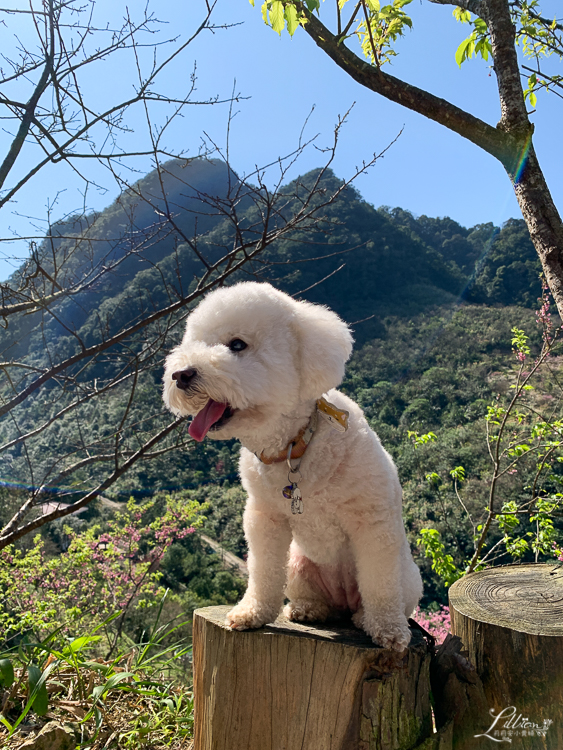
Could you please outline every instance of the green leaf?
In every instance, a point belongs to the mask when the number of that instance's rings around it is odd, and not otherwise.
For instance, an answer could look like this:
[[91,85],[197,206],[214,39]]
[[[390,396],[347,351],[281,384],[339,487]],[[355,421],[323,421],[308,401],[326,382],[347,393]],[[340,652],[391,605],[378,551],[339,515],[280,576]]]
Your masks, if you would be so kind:
[[254,8],[255,4],[255,1],[253,0],[249,0],[249,1],[252,7],[253,6]]
[[482,38],[477,41],[475,46],[475,50],[476,54],[480,54],[484,60],[488,60],[489,54],[490,45],[487,39]]
[[114,674],[107,680],[105,684],[96,686],[93,690],[92,693],[95,703],[107,692],[111,690],[118,685],[122,681],[134,677],[134,674],[129,672],[122,672]]
[[420,536],[417,540],[417,544],[423,544],[425,556],[432,559],[432,568],[444,581],[444,585],[449,586],[464,574],[456,567],[452,556],[446,553],[444,544],[441,540],[439,530],[428,528],[420,529]]
[[438,473],[434,472],[430,472],[425,475],[426,482],[427,481],[433,485],[437,484],[440,480],[440,477]]
[[34,665],[28,665],[28,677],[29,693],[31,701],[31,706],[37,715],[42,716],[46,714],[48,709],[48,695],[45,682],[45,678],[40,668]]
[[474,27],[477,32],[481,35],[486,35],[488,32],[488,28],[486,23],[480,18],[476,18],[474,22]]
[[76,653],[82,650],[86,646],[93,642],[101,640],[102,636],[83,636],[73,640],[71,643],[64,648],[62,653],[66,656],[70,655],[72,653]]
[[290,4],[285,7],[285,18],[287,25],[287,30],[292,37],[296,30],[299,26],[299,20],[296,8],[293,4]]
[[472,42],[471,38],[467,38],[460,44],[457,50],[455,56],[455,60],[460,68],[464,60],[468,58],[467,52],[467,48]]
[[14,671],[12,663],[9,659],[0,659],[0,686],[8,688],[13,684],[14,680]]
[[375,13],[379,13],[381,8],[379,0],[366,0],[366,3],[368,7],[371,11]]
[[465,471],[464,467],[460,466],[458,466],[453,469],[450,472],[451,477],[455,480],[461,482],[465,481]]
[[112,667],[110,664],[105,664],[97,662],[86,660],[81,662],[81,666],[85,667],[94,671],[98,671],[104,674],[111,671]]
[[10,733],[10,735],[13,733],[14,727],[9,723],[7,719],[1,715],[0,716],[0,722],[7,728]]
[[530,447],[526,444],[519,444],[508,450],[508,455],[518,457],[529,451]]
[[280,0],[273,0],[270,10],[269,16],[271,25],[273,30],[279,34],[283,31],[285,25],[284,10],[283,2]]
[[458,7],[453,10],[453,14],[454,18],[462,23],[469,23],[471,20],[471,13],[468,11]]

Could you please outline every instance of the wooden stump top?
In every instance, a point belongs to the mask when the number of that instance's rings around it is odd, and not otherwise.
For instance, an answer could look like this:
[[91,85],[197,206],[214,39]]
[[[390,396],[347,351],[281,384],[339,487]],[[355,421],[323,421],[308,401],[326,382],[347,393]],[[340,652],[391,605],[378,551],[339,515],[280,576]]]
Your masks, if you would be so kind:
[[473,620],[511,629],[518,632],[544,636],[563,636],[563,567],[556,568],[557,562],[547,564],[517,564],[491,568],[464,576],[452,585],[449,592],[450,607]]
[[[332,642],[361,649],[368,649],[381,652],[384,650],[374,643],[370,636],[354,626],[350,619],[339,620],[321,624],[302,624],[288,620],[284,615],[280,614],[274,622],[254,631],[241,631],[247,633],[253,633],[257,637],[266,636],[275,633],[282,633],[286,635]],[[226,614],[232,609],[232,605],[221,605],[195,610],[194,615],[203,617],[214,624],[226,630],[231,632],[225,623]],[[411,646],[424,645],[424,639],[420,631],[412,631]]]

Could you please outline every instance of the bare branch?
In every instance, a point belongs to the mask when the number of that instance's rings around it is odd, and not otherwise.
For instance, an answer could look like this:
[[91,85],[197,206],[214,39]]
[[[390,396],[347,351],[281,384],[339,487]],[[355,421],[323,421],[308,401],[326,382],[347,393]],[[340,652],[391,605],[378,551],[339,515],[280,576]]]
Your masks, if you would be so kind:
[[150,450],[154,446],[179,426],[180,421],[174,421],[161,430],[148,441],[134,454],[126,461],[116,468],[110,476],[93,490],[88,493],[80,500],[72,504],[43,515],[37,519],[18,528],[18,524],[24,515],[22,507],[0,533],[0,550],[28,533],[44,525],[49,522],[73,513],[80,508],[84,507],[101,494]]
[[305,6],[301,3],[301,9],[308,19],[304,27],[306,31],[321,49],[340,67],[360,84],[389,99],[445,126],[479,146],[497,158],[507,167],[512,166],[516,157],[515,145],[502,132],[447,101],[392,76],[360,59],[314,15],[308,12]]

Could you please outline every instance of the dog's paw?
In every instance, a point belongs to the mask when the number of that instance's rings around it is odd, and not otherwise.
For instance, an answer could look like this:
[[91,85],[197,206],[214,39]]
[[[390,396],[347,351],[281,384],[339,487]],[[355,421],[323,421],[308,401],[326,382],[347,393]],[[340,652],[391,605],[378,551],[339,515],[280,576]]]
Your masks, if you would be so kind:
[[244,602],[239,602],[226,616],[226,625],[232,629],[237,630],[257,629],[270,622],[272,622],[277,618],[277,613],[273,614],[269,608],[263,608],[257,605],[248,604]]
[[408,648],[411,638],[411,634],[408,626],[404,626],[395,624],[390,624],[378,627],[375,634],[370,634],[375,643],[387,649],[392,649],[401,652]]
[[283,611],[284,615],[290,620],[297,622],[325,622],[329,613],[329,608],[324,602],[300,600],[288,602]]
[[355,625],[363,630],[369,635],[375,643],[383,648],[395,650],[401,652],[408,647],[411,639],[411,635],[406,618],[401,619],[390,619],[379,616],[370,616],[361,608],[352,618]]

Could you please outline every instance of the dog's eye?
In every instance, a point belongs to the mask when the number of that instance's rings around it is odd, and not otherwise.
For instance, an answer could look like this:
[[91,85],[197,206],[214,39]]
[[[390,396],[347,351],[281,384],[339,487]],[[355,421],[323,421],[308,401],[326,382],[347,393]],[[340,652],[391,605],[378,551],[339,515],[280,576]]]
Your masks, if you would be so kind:
[[237,338],[230,341],[228,347],[231,351],[235,352],[239,352],[247,348],[247,344],[242,340]]

